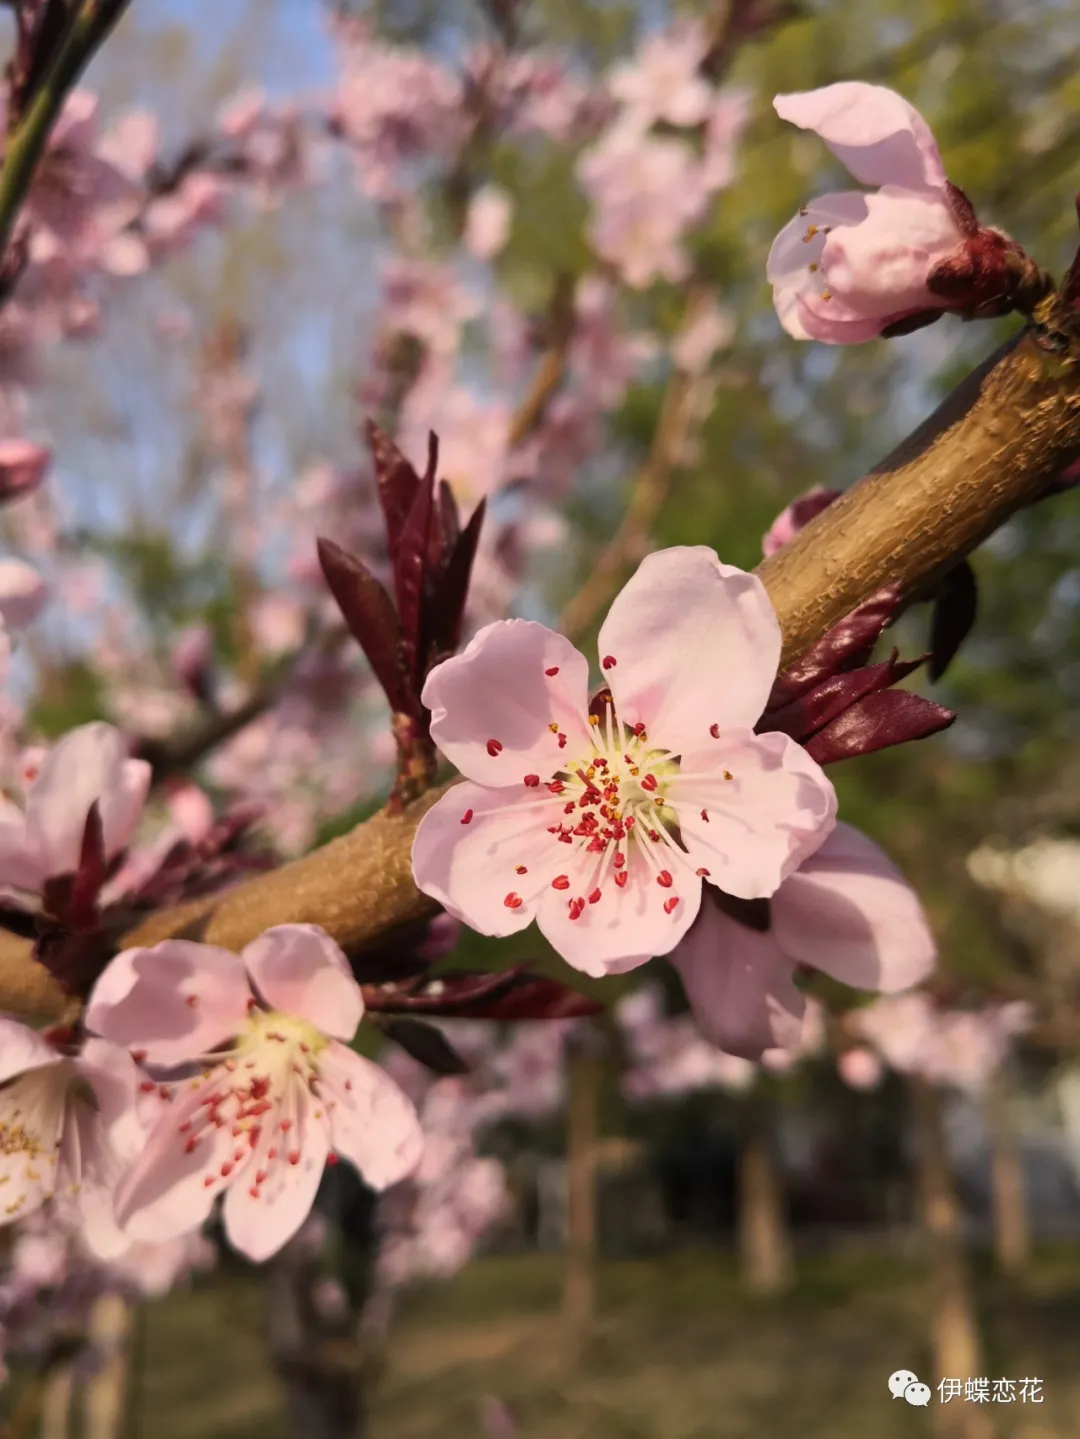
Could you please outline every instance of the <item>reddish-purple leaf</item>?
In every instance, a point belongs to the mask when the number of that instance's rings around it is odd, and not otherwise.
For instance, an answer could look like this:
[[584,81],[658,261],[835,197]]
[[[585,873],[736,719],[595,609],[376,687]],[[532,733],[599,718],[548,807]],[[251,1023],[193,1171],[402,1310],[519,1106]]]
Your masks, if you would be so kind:
[[453,654],[459,645],[471,574],[480,536],[486,508],[486,500],[481,500],[464,529],[457,538],[444,571],[437,581],[430,608],[431,635],[430,640],[431,651],[436,655]]
[[898,609],[901,597],[899,585],[883,588],[831,628],[825,636],[794,664],[777,677],[766,712],[783,707],[832,675],[858,666],[869,656],[882,631]]
[[421,657],[424,638],[424,616],[425,582],[428,546],[433,510],[433,482],[430,473],[415,491],[413,504],[401,533],[393,562],[394,580],[400,626],[401,650],[405,669],[416,690],[420,690],[425,677],[421,672]]
[[950,726],[956,718],[955,713],[909,691],[884,690],[869,695],[817,733],[805,746],[807,753],[820,764],[827,764],[929,736]]
[[400,654],[401,635],[399,621],[392,599],[384,587],[367,569],[361,561],[329,539],[319,538],[317,542],[318,558],[327,584],[350,631],[359,643],[387,697],[393,711],[411,713],[411,687],[403,670]]
[[759,723],[758,732],[781,731],[800,741],[804,741],[868,695],[897,683],[917,669],[925,657],[899,662],[898,651],[894,650],[889,660],[878,664],[834,675],[782,708],[767,712]]
[[510,986],[524,966],[517,966],[510,970],[498,971],[444,971],[419,982],[414,978],[403,978],[377,984],[364,983],[362,987],[366,1009],[373,1012],[441,1013],[455,1004],[472,1002],[487,997]]
[[380,1022],[384,1032],[414,1058],[434,1072],[445,1075],[469,1073],[469,1067],[437,1027],[412,1018],[388,1018]]
[[448,559],[449,555],[459,538],[461,531],[459,510],[450,485],[444,480],[439,480],[437,490],[438,511],[444,551],[442,557],[444,564]]
[[98,919],[97,900],[106,877],[107,868],[103,826],[98,802],[94,800],[87,815],[81,845],[79,863],[72,882],[67,916],[62,916],[73,930],[84,931],[96,928]]
[[602,1012],[603,1005],[556,981],[526,973],[513,976],[509,985],[493,995],[470,1002],[462,1002],[442,1011],[444,1017],[484,1019],[509,1022],[564,1019],[592,1016]]
[[977,611],[977,584],[975,574],[970,564],[965,560],[952,568],[941,580],[935,590],[931,624],[931,657],[928,669],[930,679],[935,682],[942,677],[975,623]]
[[415,495],[421,484],[420,478],[412,465],[384,432],[370,420],[365,428],[373,460],[378,492],[385,519],[388,550],[392,561],[396,554],[401,534],[412,507]]

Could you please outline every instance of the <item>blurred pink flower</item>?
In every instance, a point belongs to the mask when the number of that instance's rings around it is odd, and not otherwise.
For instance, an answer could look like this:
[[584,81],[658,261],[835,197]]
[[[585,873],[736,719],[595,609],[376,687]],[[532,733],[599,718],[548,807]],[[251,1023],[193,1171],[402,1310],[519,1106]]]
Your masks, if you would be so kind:
[[0,1225],[26,1216],[50,1201],[64,1222],[77,1226],[89,1250],[102,1258],[121,1251],[125,1241],[113,1221],[112,1200],[121,1165],[138,1147],[141,1133],[135,1106],[138,1070],[129,1055],[100,1039],[89,1039],[80,1053],[70,1056],[48,1042],[43,1035],[11,1019],[0,1017],[0,1182],[4,1187],[4,1202],[0,1209]]
[[836,795],[820,768],[787,735],[752,733],[774,682],[780,650],[779,628],[764,589],[755,577],[724,564],[706,547],[682,547],[651,554],[617,597],[600,631],[599,650],[611,699],[589,717],[588,662],[566,639],[538,624],[514,619],[489,625],[460,654],[433,669],[423,693],[437,747],[466,776],[423,817],[414,840],[413,865],[417,886],[478,932],[508,936],[536,919],[543,934],[569,963],[594,975],[623,971],[676,947],[700,909],[703,878],[745,898],[768,896],[820,844],[834,824]]
[[9,437],[0,440],[0,505],[22,497],[38,487],[52,462],[52,452],[50,448],[21,438]]
[[818,134],[860,183],[879,187],[871,194],[851,190],[810,200],[778,235],[768,256],[767,271],[781,325],[795,338],[855,344],[879,336],[884,329],[920,312],[943,308],[926,283],[934,266],[955,252],[962,242],[938,148],[925,121],[912,106],[889,88],[846,81],[809,92],[777,96],[774,103],[780,117]]
[[90,723],[70,731],[44,759],[28,787],[24,811],[9,800],[0,801],[0,888],[13,890],[21,902],[40,895],[48,879],[77,871],[88,812],[96,802],[101,820],[106,861],[111,860],[126,848],[138,825],[150,779],[150,767],[145,761],[128,759],[121,734],[107,723]]
[[697,922],[671,956],[704,1034],[723,1050],[755,1059],[772,1048],[790,1049],[806,1041],[803,1023],[806,1000],[793,981],[799,965],[808,965],[851,987],[889,993],[906,989],[926,978],[937,958],[934,942],[917,896],[885,854],[873,842],[852,827],[839,823],[829,836],[771,896],[766,929],[730,916],[717,904],[705,905]]
[[610,93],[623,105],[624,116],[644,130],[660,119],[674,126],[696,126],[706,119],[714,99],[713,89],[698,71],[709,45],[702,26],[697,21],[684,21],[643,41],[633,59],[616,65],[608,80]]
[[843,1051],[837,1058],[837,1068],[841,1078],[852,1089],[867,1090],[877,1087],[883,1077],[884,1067],[881,1060],[873,1050],[864,1046],[858,1046]]
[[202,1066],[197,1078],[177,1080],[172,1103],[158,1120],[117,1191],[116,1217],[132,1238],[162,1240],[200,1226],[221,1193],[226,1234],[237,1249],[256,1262],[274,1253],[299,1229],[311,1208],[325,1165],[346,1157],[373,1188],[382,1189],[405,1177],[421,1159],[422,1139],[414,1107],[384,1071],[348,1047],[364,1012],[363,998],[343,953],[321,928],[303,924],[272,927],[238,954],[181,939],[123,952],[113,959],[93,988],[86,1014],[87,1027],[141,1053],[153,1067]]
[[513,213],[513,199],[504,189],[488,183],[476,191],[469,201],[463,237],[465,247],[478,259],[488,261],[498,255],[505,246],[509,237]]
[[722,308],[712,299],[697,306],[672,340],[670,348],[673,359],[678,368],[690,375],[700,375],[708,369],[716,352],[729,346],[735,333],[735,320],[731,312]]
[[5,625],[16,629],[24,627],[33,621],[41,611],[47,598],[47,588],[40,574],[32,567],[17,559],[0,559],[0,617]]
[[643,289],[660,279],[676,283],[686,277],[690,264],[681,243],[688,228],[703,215],[709,196],[699,161],[682,140],[645,135],[631,122],[621,121],[612,126],[578,161],[578,175],[592,209],[588,230],[589,238],[599,256],[617,268],[624,282],[633,289]]

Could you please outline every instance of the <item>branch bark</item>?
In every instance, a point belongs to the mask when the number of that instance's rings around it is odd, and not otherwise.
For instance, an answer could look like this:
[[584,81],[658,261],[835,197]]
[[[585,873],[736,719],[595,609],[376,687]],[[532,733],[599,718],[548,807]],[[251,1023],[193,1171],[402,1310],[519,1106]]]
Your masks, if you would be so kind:
[[[853,607],[889,582],[913,590],[978,544],[1015,512],[1040,496],[1058,473],[1080,455],[1080,332],[1071,314],[1047,301],[1036,321],[965,380],[914,434],[759,569],[784,631],[784,662],[794,659]],[[127,944],[150,944],[180,933],[230,947],[241,947],[271,925],[289,922],[317,922],[346,946],[363,947],[398,925],[433,912],[433,902],[418,894],[411,881],[410,848],[417,821],[443,791],[432,791],[397,818],[383,813],[306,857],[220,895],[152,916],[124,937]],[[27,942],[0,935],[0,1007],[16,1013],[53,1017],[63,1009],[63,996],[32,961]]]

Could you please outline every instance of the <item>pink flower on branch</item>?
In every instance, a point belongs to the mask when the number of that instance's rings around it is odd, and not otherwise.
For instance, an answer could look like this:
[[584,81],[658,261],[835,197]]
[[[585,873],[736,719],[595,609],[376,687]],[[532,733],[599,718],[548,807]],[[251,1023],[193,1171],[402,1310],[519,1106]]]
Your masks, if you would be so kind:
[[311,1208],[326,1164],[347,1158],[373,1188],[381,1190],[409,1175],[419,1161],[423,1141],[413,1105],[382,1069],[348,1048],[364,1012],[363,997],[343,953],[323,930],[300,923],[270,929],[239,953],[179,939],[120,953],[95,984],[86,1013],[87,1027],[140,1054],[155,1073],[199,1066],[193,1079],[173,1075],[173,1101],[149,1134],[144,1151],[125,1176],[116,1194],[117,1218],[133,1239],[163,1240],[200,1226],[221,1194],[226,1232],[233,1246],[254,1261],[266,1259],[296,1233]]
[[854,988],[891,993],[909,988],[925,979],[936,959],[935,945],[918,897],[881,849],[859,831],[841,823],[765,903],[745,906],[722,896],[718,903],[705,905],[696,923],[671,956],[704,1034],[722,1050],[755,1060],[770,1048],[791,1048],[799,1041],[806,1001],[794,982],[797,969],[806,965]]
[[20,904],[43,894],[48,881],[64,876],[74,876],[80,868],[91,810],[96,810],[100,827],[102,865],[107,865],[125,850],[137,827],[150,780],[151,766],[143,760],[128,759],[120,731],[105,723],[93,723],[71,730],[46,757],[28,786],[23,810],[7,799],[0,804],[0,890],[13,891]]
[[936,143],[924,119],[905,99],[885,87],[846,81],[809,92],[777,96],[773,104],[781,118],[819,135],[860,184],[878,187],[871,193],[849,191],[824,195],[807,203],[775,239],[766,265],[778,316],[792,337],[836,343],[856,343],[917,328],[951,309],[976,318],[1029,309],[1046,291],[1051,282],[1008,235],[980,224],[966,196],[948,180]]
[[136,1112],[137,1069],[129,1055],[100,1039],[90,1039],[79,1054],[68,1053],[45,1036],[13,1020],[0,1019],[0,1225],[19,1220],[51,1201],[60,1218],[77,1226],[90,1252],[104,1258],[120,1253],[127,1243],[112,1218],[112,1194],[124,1161],[137,1147],[141,1131]]
[[415,882],[454,915],[484,934],[508,935],[536,922],[567,962],[595,976],[626,970],[674,949],[699,912],[703,879],[747,900],[767,896],[820,844],[834,824],[836,795],[818,766],[786,734],[753,734],[776,675],[781,633],[766,593],[757,578],[720,562],[705,546],[664,550],[648,557],[615,601],[598,637],[606,686],[589,704],[587,661],[568,641],[539,624],[514,619],[486,626],[462,653],[432,670],[422,694],[436,744],[466,777],[421,820],[412,851]]

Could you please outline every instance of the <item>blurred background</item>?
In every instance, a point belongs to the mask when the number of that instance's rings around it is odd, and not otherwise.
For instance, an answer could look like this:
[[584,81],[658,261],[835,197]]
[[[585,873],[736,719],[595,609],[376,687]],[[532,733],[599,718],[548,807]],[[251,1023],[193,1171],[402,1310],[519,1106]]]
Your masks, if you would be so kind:
[[[895,87],[927,116],[952,176],[980,211],[1057,274],[1077,249],[1080,7],[1071,0],[757,0],[725,6],[525,0],[405,0],[331,8],[309,0],[138,0],[84,79],[100,96],[99,127],[164,204],[180,205],[176,166],[211,134],[245,150],[218,188],[160,220],[154,263],[66,311],[7,390],[8,425],[53,451],[46,484],[0,516],[4,548],[45,575],[52,599],[14,653],[4,762],[11,781],[25,745],[107,717],[164,760],[157,823],[198,827],[201,806],[263,805],[259,853],[285,860],[345,830],[384,803],[394,770],[386,707],[359,653],[341,643],[313,556],[319,533],[377,555],[380,542],[362,421],[374,416],[420,466],[428,428],[440,433],[444,473],[464,510],[490,497],[473,622],[512,613],[567,624],[588,653],[611,596],[650,546],[701,543],[748,569],[782,507],[815,484],[842,489],[882,457],[1020,323],[943,321],[908,338],[848,348],[796,343],[780,331],[764,272],[770,240],[806,198],[850,183],[820,141],[777,121],[771,96],[853,78]],[[31,1231],[8,1261],[35,1275],[33,1324],[22,1309],[0,1402],[9,1439],[270,1439],[298,1436],[681,1439],[957,1433],[967,1439],[1063,1439],[1080,1431],[1080,492],[1024,510],[974,555],[979,607],[969,640],[940,683],[911,682],[960,715],[944,735],[834,767],[842,814],[887,850],[921,895],[940,945],[940,972],[923,1001],[852,1020],[852,997],[817,986],[800,1048],[754,1065],[719,1054],[696,1034],[675,976],[662,964],[603,984],[568,976],[608,1007],[597,1021],[456,1028],[470,1074],[436,1078],[390,1045],[382,1057],[416,1096],[433,1143],[417,1183],[376,1203],[355,1178],[333,1171],[311,1224],[278,1262],[250,1271],[212,1234],[153,1272],[139,1263],[105,1294]],[[595,227],[609,198],[579,159],[605,131],[613,69],[687,16],[728,37],[711,74],[716,174],[687,212],[682,273],[637,276]],[[450,964],[489,968],[518,961],[569,978],[533,928],[506,942],[453,931],[439,939]],[[502,126],[482,110],[484,55],[502,43],[518,50],[531,119]],[[928,609],[915,607],[891,635],[906,655],[927,647]],[[894,1398],[888,1376],[904,1369],[934,1387],[925,1409]],[[123,118],[150,109],[159,129],[143,158]],[[479,96],[468,131],[442,145],[440,125]],[[687,195],[677,173],[655,203],[676,207]],[[950,1375],[987,1380],[943,1403]],[[562,366],[554,399],[541,386],[549,354]],[[242,119],[254,86],[270,119]]]

